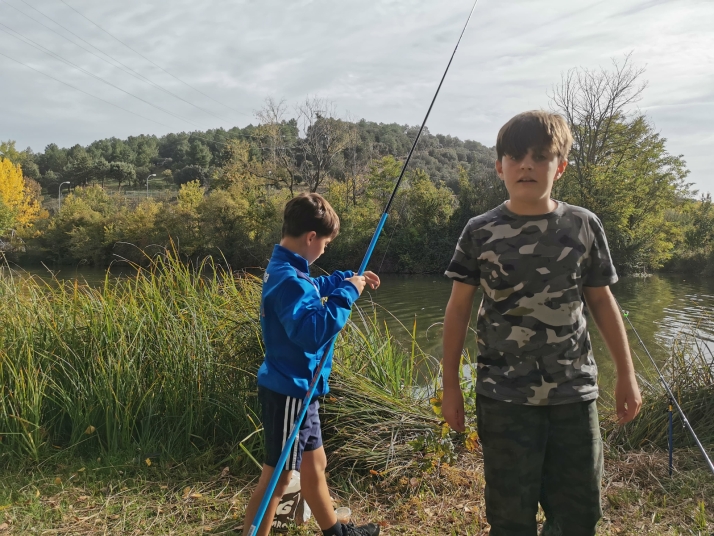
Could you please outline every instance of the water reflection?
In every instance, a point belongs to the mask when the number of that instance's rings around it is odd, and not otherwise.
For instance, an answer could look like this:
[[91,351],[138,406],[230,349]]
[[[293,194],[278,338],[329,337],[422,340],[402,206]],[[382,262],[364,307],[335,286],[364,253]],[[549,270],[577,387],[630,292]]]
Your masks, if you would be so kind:
[[[613,293],[623,308],[629,311],[629,318],[657,362],[662,364],[668,357],[673,339],[683,330],[694,329],[699,337],[714,353],[714,280],[691,278],[676,275],[662,274],[644,278],[638,277],[625,277],[612,287]],[[410,329],[416,315],[419,345],[429,353],[441,359],[441,324],[451,289],[451,282],[442,276],[402,276],[384,274],[380,290],[365,292],[358,305],[369,308],[370,299],[393,315],[381,314],[395,334],[399,333],[399,321]],[[600,370],[600,382],[604,393],[612,392],[615,371],[607,349],[597,330],[593,326],[591,333],[595,356]],[[652,369],[634,334],[629,333],[637,370],[650,376]],[[472,333],[467,337],[466,348],[474,356],[476,351],[475,337]],[[478,292],[475,301],[471,325],[475,327],[476,311],[482,295]],[[402,332],[407,340],[409,334]]]

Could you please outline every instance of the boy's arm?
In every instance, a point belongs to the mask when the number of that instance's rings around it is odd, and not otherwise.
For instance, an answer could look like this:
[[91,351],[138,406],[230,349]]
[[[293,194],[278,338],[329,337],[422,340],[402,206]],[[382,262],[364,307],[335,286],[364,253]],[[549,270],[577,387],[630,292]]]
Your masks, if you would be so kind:
[[[355,273],[351,271],[335,271],[334,273],[328,276],[322,276],[313,279],[318,288],[319,293],[322,298],[328,296],[344,281],[354,277]],[[380,285],[380,279],[377,275],[370,271],[365,271],[363,275],[364,276],[366,285],[373,289],[377,289]]]
[[355,272],[349,271],[335,271],[330,275],[320,276],[312,279],[317,287],[321,297],[325,297],[330,295],[344,280],[353,276]]
[[619,309],[611,292],[609,286],[593,287],[583,286],[584,296],[590,311],[607,346],[616,367],[617,375],[617,380],[615,393],[618,419],[620,424],[632,421],[639,413],[642,401],[629,349],[629,345],[624,325],[622,321]]
[[470,320],[473,302],[477,287],[472,285],[454,281],[450,298],[445,311],[443,334],[443,389],[442,414],[451,428],[457,431],[463,431],[465,427],[464,422],[464,404],[463,395],[461,391],[459,373],[461,358],[467,331]]
[[345,325],[349,317],[352,305],[359,297],[360,291],[352,282],[343,282],[329,294],[329,298],[324,306],[309,282],[298,279],[283,282],[277,299],[280,304],[278,315],[290,340],[308,352],[315,353],[335,336]]

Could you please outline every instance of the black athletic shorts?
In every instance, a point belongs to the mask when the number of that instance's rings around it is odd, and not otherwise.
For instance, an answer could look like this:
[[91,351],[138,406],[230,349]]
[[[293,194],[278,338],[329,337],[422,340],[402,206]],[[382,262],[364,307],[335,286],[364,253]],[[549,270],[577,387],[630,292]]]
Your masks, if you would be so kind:
[[[266,452],[265,465],[275,468],[280,457],[283,447],[302,408],[303,400],[277,393],[259,385],[258,392],[264,429],[265,447]],[[299,433],[284,466],[284,470],[299,470],[301,463],[303,452],[315,450],[323,446],[320,421],[318,414],[319,402],[315,400],[309,405],[307,413],[300,427]]]

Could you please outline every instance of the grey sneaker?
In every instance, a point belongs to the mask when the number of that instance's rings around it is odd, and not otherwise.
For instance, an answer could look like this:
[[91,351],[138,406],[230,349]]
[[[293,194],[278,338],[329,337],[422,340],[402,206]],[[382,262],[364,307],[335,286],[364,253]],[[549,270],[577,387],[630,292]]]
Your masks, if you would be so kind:
[[365,524],[367,525],[356,526],[352,523],[347,524],[342,524],[343,532],[343,536],[378,536],[380,532],[380,526],[372,523]]

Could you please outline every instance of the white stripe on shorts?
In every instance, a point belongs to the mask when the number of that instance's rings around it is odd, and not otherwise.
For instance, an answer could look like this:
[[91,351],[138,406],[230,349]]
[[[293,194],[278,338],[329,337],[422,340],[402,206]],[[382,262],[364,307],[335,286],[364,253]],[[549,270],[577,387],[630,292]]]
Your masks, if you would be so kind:
[[[293,446],[293,458],[291,466],[292,470],[296,468],[296,464],[298,451],[299,441],[300,441],[299,431]],[[302,400],[296,399],[297,403],[296,413],[295,420],[300,413],[302,406]]]
[[[288,425],[284,434],[284,438],[282,446],[284,450],[284,448],[291,431],[293,427],[295,418],[294,414],[295,406],[295,399],[288,396],[286,399],[286,420]],[[285,464],[285,470],[290,470],[291,456],[287,456]]]
[[286,397],[286,402],[284,414],[284,424],[283,437],[281,445],[281,451],[284,447],[289,433],[288,424],[289,420],[288,419],[289,411],[290,397]]

